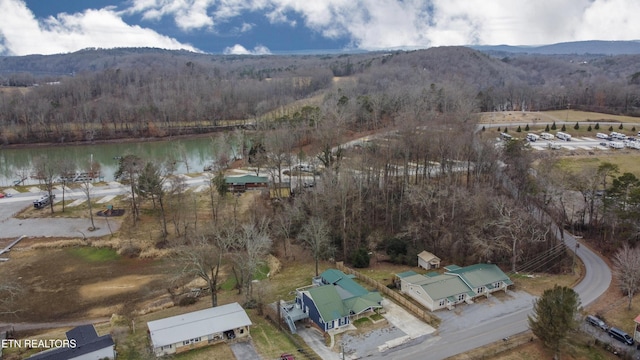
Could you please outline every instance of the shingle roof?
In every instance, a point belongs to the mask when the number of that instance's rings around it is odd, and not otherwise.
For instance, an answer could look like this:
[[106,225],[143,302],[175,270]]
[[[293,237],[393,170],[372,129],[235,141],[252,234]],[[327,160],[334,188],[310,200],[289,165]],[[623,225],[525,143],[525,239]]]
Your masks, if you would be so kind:
[[35,354],[28,358],[31,360],[66,360],[75,358],[109,347],[113,347],[114,343],[111,335],[106,335],[99,337],[93,325],[84,325],[75,328],[67,332],[66,335],[68,340],[74,339],[76,343],[76,348],[66,347],[53,349]]
[[423,260],[429,262],[427,261],[436,260],[440,261],[440,258],[429,252],[425,250],[425,251],[420,252],[417,256]]
[[495,264],[476,264],[460,268],[447,268],[447,274],[459,275],[471,288],[475,288],[483,286],[488,286],[494,283],[501,281],[511,285],[512,283],[508,276]]
[[253,325],[244,309],[237,302],[228,304],[153,321],[147,323],[150,333],[152,343],[154,348],[171,344],[211,334],[214,334],[246,326]]

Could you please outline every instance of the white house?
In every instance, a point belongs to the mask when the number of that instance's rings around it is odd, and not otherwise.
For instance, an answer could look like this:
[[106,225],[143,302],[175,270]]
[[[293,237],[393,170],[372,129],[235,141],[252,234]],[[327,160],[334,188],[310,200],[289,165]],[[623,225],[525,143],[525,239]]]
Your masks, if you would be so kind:
[[436,256],[433,254],[427,251],[423,251],[417,255],[418,265],[418,266],[427,270],[432,269],[439,268],[441,259]]
[[102,360],[107,359],[111,360],[116,358],[115,345],[111,335],[98,336],[98,335],[93,325],[84,325],[72,329],[66,333],[66,337],[73,346],[56,348],[38,353],[28,358],[30,360]]
[[253,324],[244,309],[237,303],[233,303],[224,305],[153,321],[147,323],[154,353],[158,356],[179,353],[225,341],[249,336],[249,327]]

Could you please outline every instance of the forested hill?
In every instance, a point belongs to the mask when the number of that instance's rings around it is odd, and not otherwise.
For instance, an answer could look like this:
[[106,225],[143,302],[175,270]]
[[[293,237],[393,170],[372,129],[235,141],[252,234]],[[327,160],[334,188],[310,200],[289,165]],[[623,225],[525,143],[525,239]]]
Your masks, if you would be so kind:
[[[188,52],[141,48],[123,49],[89,49],[69,54],[42,56],[0,57],[0,139],[3,143],[89,140],[136,136],[159,136],[208,130],[226,120],[254,120],[270,117],[280,121],[318,121],[327,117],[340,117],[353,129],[374,128],[422,114],[474,113],[480,111],[511,110],[541,110],[571,107],[611,113],[636,115],[640,113],[640,55],[560,55],[514,54],[495,56],[465,47],[440,47],[424,50],[348,54],[265,56],[208,55]],[[302,99],[314,99],[304,111],[291,105]]]

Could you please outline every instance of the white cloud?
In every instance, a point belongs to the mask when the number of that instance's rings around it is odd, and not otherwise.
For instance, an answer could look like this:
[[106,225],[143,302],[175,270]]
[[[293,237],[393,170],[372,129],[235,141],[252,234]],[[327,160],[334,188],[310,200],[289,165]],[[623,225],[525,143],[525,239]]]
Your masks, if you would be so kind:
[[81,13],[69,14],[64,13],[38,21],[22,0],[0,0],[0,34],[2,38],[0,49],[5,53],[13,55],[67,53],[90,47],[108,48],[119,47],[156,47],[170,49],[182,49],[197,51],[194,47],[140,26],[126,24],[113,8],[105,8],[97,10],[87,10]]
[[[531,45],[580,40],[640,40],[640,23],[633,18],[640,10],[640,2],[636,0],[361,0],[130,0],[121,2],[130,6],[121,12],[109,7],[72,14],[59,14],[51,18],[37,20],[22,0],[0,0],[0,52],[16,54],[64,52],[86,47],[152,46],[166,48],[194,48],[149,29],[124,23],[121,16],[140,17],[145,22],[155,22],[166,18],[173,20],[177,27],[186,32],[205,30],[213,36],[223,23],[228,23],[247,14],[260,14],[271,23],[289,26],[294,30],[303,26],[326,38],[346,40],[351,47],[364,49],[415,48],[443,45],[492,44]],[[230,34],[245,36],[261,31],[256,24],[240,21]],[[234,46],[226,50],[253,53],[257,51]]]
[[223,52],[226,55],[270,55],[271,51],[266,47],[262,45],[258,45],[252,50],[247,49],[243,46],[239,44],[235,44],[234,46],[225,48]]

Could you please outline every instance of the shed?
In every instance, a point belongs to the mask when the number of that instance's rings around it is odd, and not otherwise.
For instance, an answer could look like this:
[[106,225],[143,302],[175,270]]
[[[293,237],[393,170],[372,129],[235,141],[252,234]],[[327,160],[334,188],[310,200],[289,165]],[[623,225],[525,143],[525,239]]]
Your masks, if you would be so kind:
[[249,336],[249,327],[253,324],[244,310],[237,302],[153,321],[147,323],[154,353],[158,356],[184,352],[193,349],[221,342]]
[[436,256],[433,254],[427,251],[423,251],[417,255],[418,262],[418,266],[427,270],[439,268],[441,259]]

